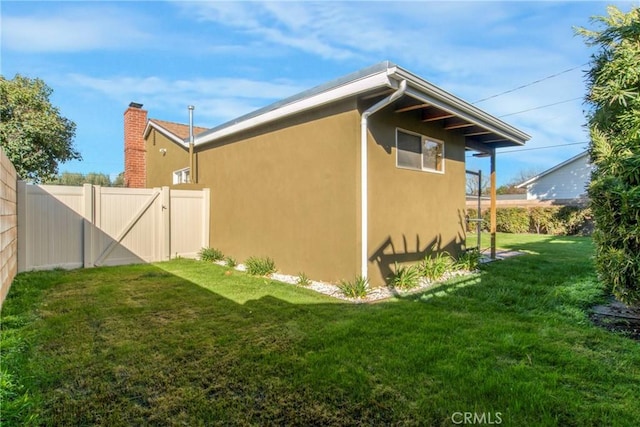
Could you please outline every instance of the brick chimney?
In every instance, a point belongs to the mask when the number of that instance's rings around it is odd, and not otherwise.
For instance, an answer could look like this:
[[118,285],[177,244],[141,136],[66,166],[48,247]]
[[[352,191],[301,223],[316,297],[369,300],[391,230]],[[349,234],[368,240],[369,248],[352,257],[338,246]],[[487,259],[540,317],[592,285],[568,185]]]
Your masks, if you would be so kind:
[[138,188],[144,188],[146,184],[146,152],[144,140],[144,132],[147,122],[147,111],[142,109],[142,104],[131,102],[124,114],[124,157],[125,161],[124,180],[125,187]]

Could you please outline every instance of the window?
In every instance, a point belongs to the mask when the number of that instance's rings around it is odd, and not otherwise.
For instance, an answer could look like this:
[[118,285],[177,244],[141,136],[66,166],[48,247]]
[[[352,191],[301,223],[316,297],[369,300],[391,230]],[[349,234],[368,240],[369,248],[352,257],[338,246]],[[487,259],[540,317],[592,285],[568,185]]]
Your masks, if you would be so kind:
[[398,129],[396,136],[396,145],[397,167],[405,168],[428,171],[444,172],[444,142],[418,134],[411,133]]
[[190,170],[189,168],[186,168],[173,172],[173,184],[178,184],[189,183],[190,174]]

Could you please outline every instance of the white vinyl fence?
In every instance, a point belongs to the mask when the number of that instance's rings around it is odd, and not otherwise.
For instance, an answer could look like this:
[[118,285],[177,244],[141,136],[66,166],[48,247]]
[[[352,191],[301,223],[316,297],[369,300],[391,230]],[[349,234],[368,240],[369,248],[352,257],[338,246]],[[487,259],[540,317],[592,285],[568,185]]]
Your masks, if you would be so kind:
[[167,187],[148,189],[115,188],[95,186],[87,184],[81,187],[46,185],[34,185],[18,182],[18,270],[22,272],[36,269],[92,267],[106,265],[116,265],[167,260],[175,256],[195,257],[201,248],[209,245],[209,190],[171,190]]

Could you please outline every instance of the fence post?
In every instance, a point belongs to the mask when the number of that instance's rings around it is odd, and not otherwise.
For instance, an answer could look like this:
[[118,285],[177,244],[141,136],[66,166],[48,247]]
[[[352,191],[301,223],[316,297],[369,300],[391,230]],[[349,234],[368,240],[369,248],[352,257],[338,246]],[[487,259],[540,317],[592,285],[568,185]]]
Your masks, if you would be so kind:
[[94,207],[95,207],[93,185],[89,184],[83,184],[83,203],[84,207],[83,214],[84,219],[83,222],[83,264],[84,268],[90,268],[94,266],[94,220],[95,222]]
[[18,226],[18,272],[23,272],[28,270],[30,266],[28,260],[27,241],[28,223],[29,221],[27,208],[28,204],[27,197],[27,182],[20,180],[17,183],[17,200]]
[[210,189],[205,187],[202,191],[203,216],[202,233],[202,243],[201,247],[205,248],[210,246]]
[[161,258],[162,262],[171,259],[172,248],[171,247],[171,230],[170,226],[171,204],[170,188],[167,186],[163,186],[161,194],[161,230],[160,234],[162,243],[161,247],[162,249]]

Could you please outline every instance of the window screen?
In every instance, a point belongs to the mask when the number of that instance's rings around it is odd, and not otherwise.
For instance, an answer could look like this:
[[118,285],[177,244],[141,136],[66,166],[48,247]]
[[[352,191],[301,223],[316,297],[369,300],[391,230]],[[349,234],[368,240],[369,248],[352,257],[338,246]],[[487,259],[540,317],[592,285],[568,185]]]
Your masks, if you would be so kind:
[[397,129],[396,134],[396,146],[397,166],[399,167],[427,171],[444,172],[444,142],[429,138],[418,134],[414,134]]
[[421,157],[421,137],[417,135],[409,134],[401,131],[397,131],[397,166],[422,170]]

